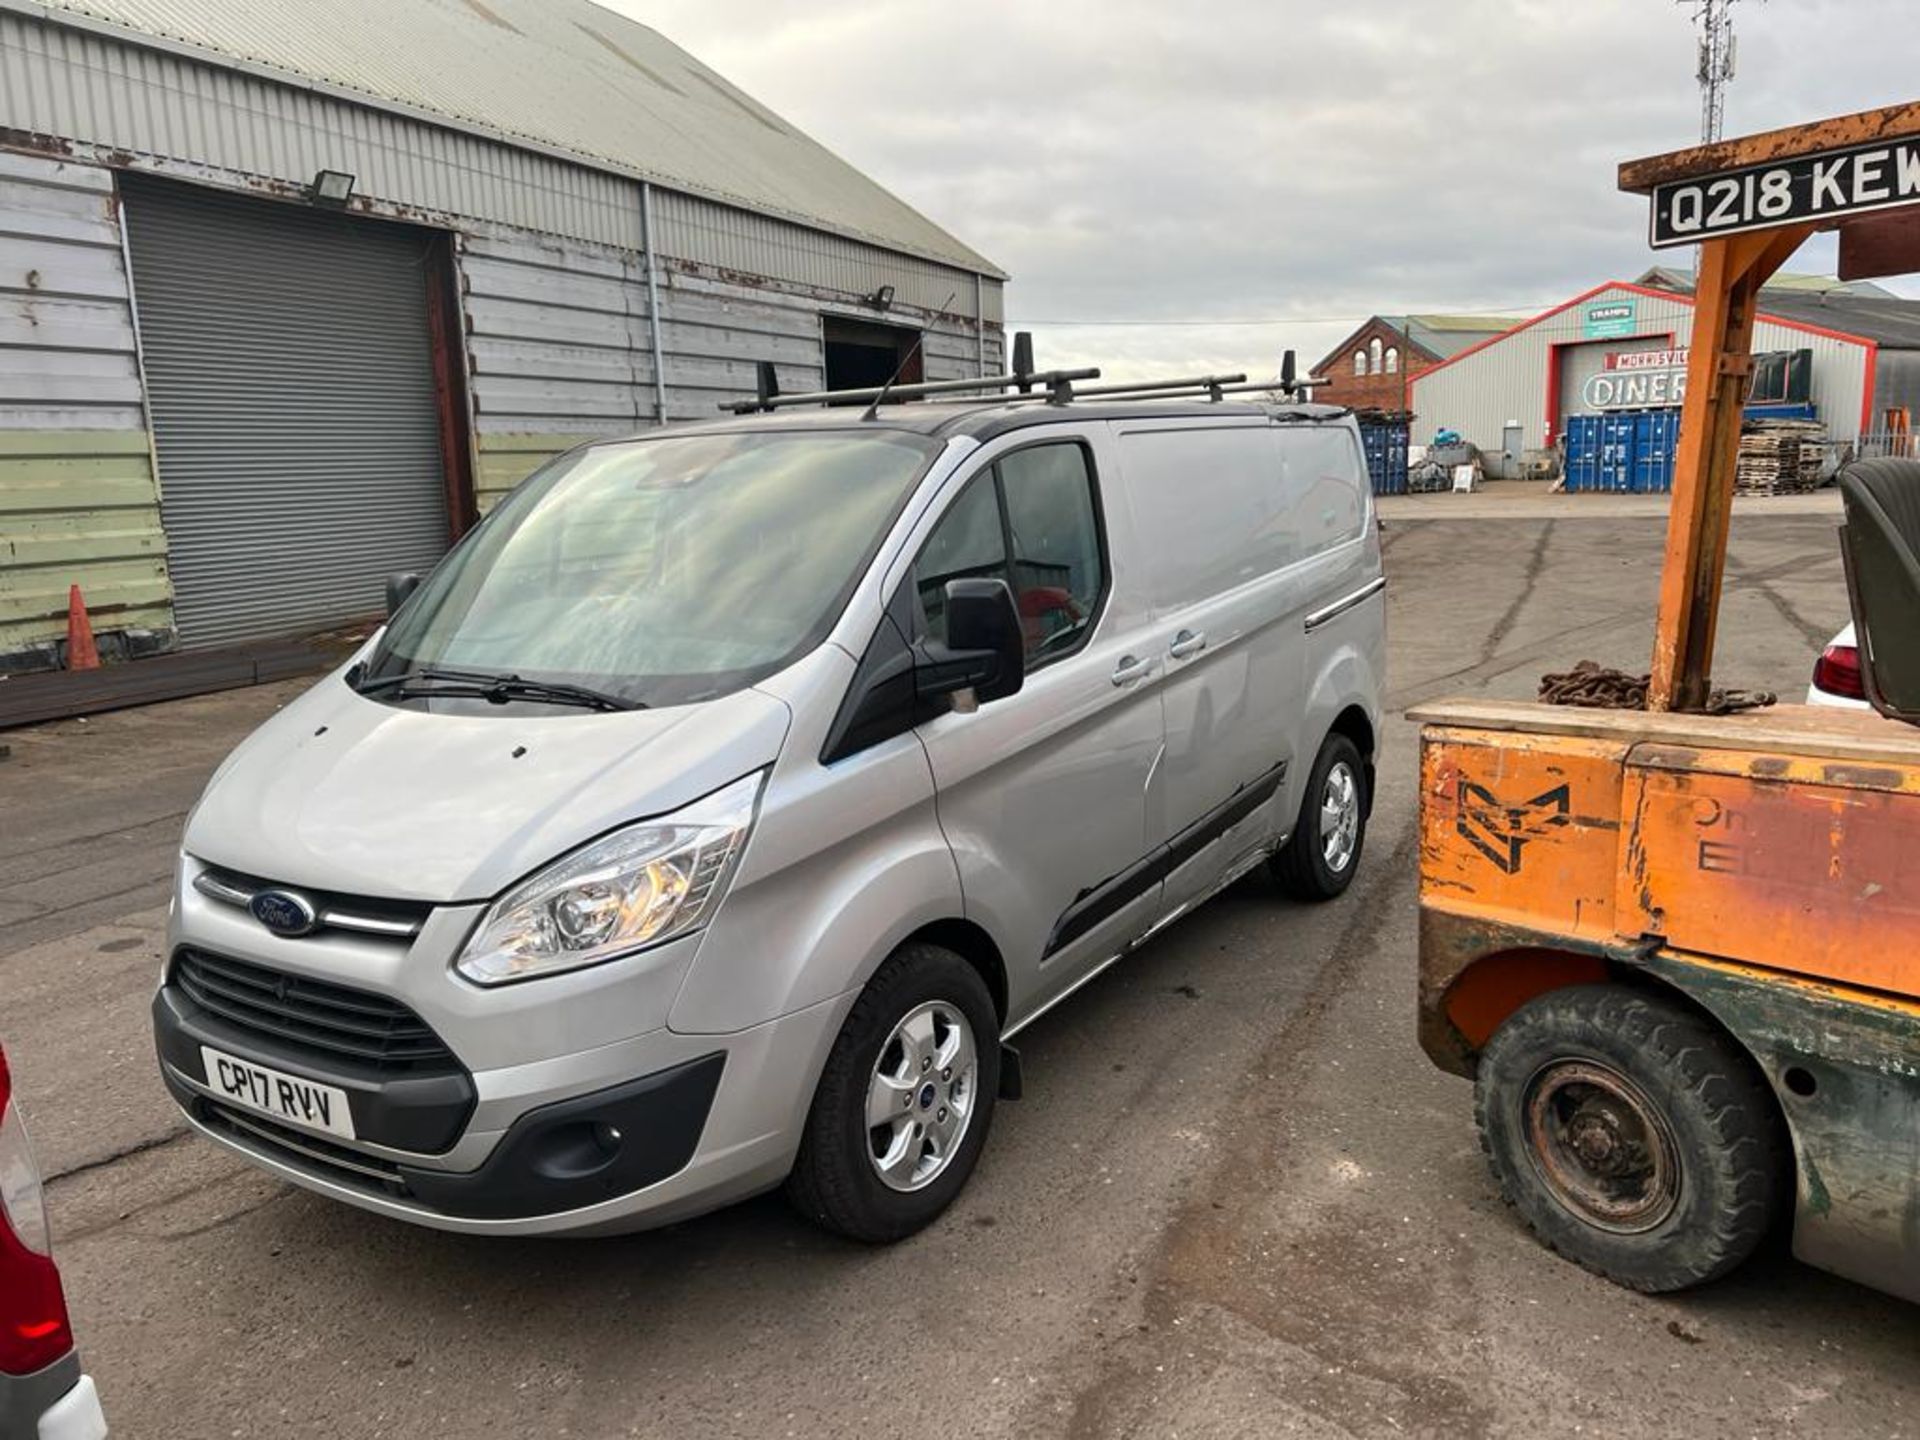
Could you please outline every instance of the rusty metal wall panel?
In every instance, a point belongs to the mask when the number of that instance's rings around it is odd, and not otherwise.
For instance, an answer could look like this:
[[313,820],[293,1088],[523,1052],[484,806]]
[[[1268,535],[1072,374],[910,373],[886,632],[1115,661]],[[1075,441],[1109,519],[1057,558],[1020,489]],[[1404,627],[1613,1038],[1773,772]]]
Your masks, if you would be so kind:
[[[482,434],[617,434],[657,422],[644,255],[529,235],[470,236],[460,258],[476,424]],[[661,334],[670,420],[711,419],[721,401],[753,393],[757,360],[774,361],[782,390],[797,391],[822,386],[821,317],[827,313],[872,319],[872,310],[783,288],[723,279],[670,266],[661,277]],[[929,379],[959,378],[976,373],[978,345],[971,318],[917,314],[898,301],[888,321],[927,328],[926,371]],[[988,331],[989,362],[998,364],[999,331]]]
[[585,435],[628,432],[656,421],[644,257],[630,252],[533,235],[468,237],[459,256],[475,425],[482,434]]
[[0,666],[47,665],[65,632],[68,586],[79,583],[101,637],[132,629],[163,635],[170,625],[169,586],[112,174],[103,169],[38,156],[0,152],[0,280]]
[[111,172],[99,168],[35,156],[0,153],[0,429],[144,430],[141,389]]
[[[357,194],[446,223],[469,219],[638,251],[642,248],[639,184],[630,178],[252,75],[0,12],[0,126],[120,152],[118,160],[217,183],[283,190],[303,186],[322,167],[355,174]],[[989,327],[1002,322],[1002,282],[991,276],[976,287],[973,272],[663,187],[656,192],[660,254],[735,274],[857,297],[891,283],[899,304],[971,318],[979,290]]]
[[883,285],[894,285],[896,303],[972,318],[979,288],[989,324],[1002,323],[1003,282],[990,275],[976,288],[973,271],[911,256],[872,244],[762,214],[717,204],[698,195],[658,188],[655,197],[660,253],[748,277],[763,277],[854,296],[870,294]]
[[[477,449],[479,504],[484,511],[544,460],[593,435],[624,434],[659,423],[644,255],[541,236],[501,233],[465,237],[459,259]],[[773,284],[750,284],[668,264],[659,278],[667,421],[716,419],[720,403],[754,393],[756,361],[772,360],[782,389],[792,393],[823,385],[822,316],[831,314],[870,319],[875,313],[846,299],[825,298]],[[926,317],[897,304],[888,321],[926,328],[925,370],[929,379],[962,378],[976,373],[982,346],[970,317]],[[987,330],[984,350],[989,369],[1001,365],[1002,333],[995,325]]]
[[353,173],[358,194],[443,216],[474,218],[639,249],[639,185],[631,179],[471,134],[237,71],[0,11],[0,127],[121,152],[131,164],[161,162],[181,173],[233,184],[256,176],[302,187],[323,167]]
[[[123,43],[106,35],[39,22],[0,8],[0,126],[137,168],[276,194],[299,193],[321,168],[343,170],[356,176],[356,192],[386,213],[464,228],[468,220],[638,251],[643,247],[639,182],[627,176],[183,55]],[[975,320],[980,307],[990,328],[1003,322],[1003,284],[993,273],[976,283],[977,272],[678,190],[656,187],[658,250],[667,266],[678,260],[713,271],[855,299],[892,284],[899,305]]]
[[287,206],[144,177],[124,177],[123,195],[181,644],[188,649],[311,629],[379,613],[389,572],[428,569],[445,550],[448,532],[437,404],[426,312],[429,236],[416,228]]
[[[671,270],[664,279],[660,302],[667,335],[680,337],[680,344],[667,346],[668,419],[711,419],[718,413],[719,402],[753,394],[756,360],[774,359],[781,389],[790,393],[821,387],[825,381],[821,317],[832,315],[921,329],[926,337],[923,354],[925,377],[930,380],[966,378],[977,373],[977,339],[971,318],[913,312],[896,296],[896,308],[880,317],[869,308]],[[989,368],[999,365],[1000,331],[990,328],[986,339]]]
[[987,274],[999,275],[988,260],[652,29],[585,0],[490,0],[489,4],[413,3],[398,6],[379,0],[0,0],[0,7],[81,34],[286,80],[292,87],[409,116],[716,200]]

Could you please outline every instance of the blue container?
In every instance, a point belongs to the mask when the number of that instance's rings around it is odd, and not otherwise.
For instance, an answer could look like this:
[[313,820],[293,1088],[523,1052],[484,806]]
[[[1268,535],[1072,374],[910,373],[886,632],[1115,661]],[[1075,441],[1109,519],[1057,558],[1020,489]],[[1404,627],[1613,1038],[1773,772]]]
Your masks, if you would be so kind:
[[[1566,439],[1566,490],[1588,492],[1669,493],[1672,488],[1680,418],[1679,408],[1569,416]],[[1794,403],[1747,406],[1744,413],[1749,418],[1812,420],[1818,418],[1813,404]]]
[[1580,492],[1663,493],[1671,490],[1679,421],[1678,409],[1570,416],[1567,429],[1566,490]]
[[1566,436],[1565,471],[1565,489],[1571,492],[1591,492],[1600,488],[1598,481],[1598,454],[1600,415],[1583,414],[1568,417]]
[[1373,492],[1378,495],[1407,493],[1409,427],[1406,422],[1361,422],[1360,432]]
[[1634,468],[1632,489],[1639,493],[1667,493],[1672,489],[1680,412],[1676,409],[1641,412],[1635,416]]

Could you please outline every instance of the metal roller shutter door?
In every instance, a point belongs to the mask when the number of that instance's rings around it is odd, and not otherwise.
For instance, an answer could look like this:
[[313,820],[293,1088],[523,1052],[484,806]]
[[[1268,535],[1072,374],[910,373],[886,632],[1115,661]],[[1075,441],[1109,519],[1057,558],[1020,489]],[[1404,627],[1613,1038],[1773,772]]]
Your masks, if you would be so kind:
[[126,175],[123,179],[128,241],[159,469],[179,643],[198,648],[314,629],[381,611],[389,572],[431,567],[448,546],[448,527],[426,302],[431,256],[427,233],[414,229]]

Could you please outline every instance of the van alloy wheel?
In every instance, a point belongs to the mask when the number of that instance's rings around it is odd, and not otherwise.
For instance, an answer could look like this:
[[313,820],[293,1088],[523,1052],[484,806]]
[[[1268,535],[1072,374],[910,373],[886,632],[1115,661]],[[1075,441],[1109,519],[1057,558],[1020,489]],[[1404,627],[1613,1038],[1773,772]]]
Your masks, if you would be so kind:
[[1282,891],[1297,900],[1324,901],[1340,896],[1351,885],[1358,870],[1366,839],[1368,797],[1366,764],[1356,743],[1346,734],[1336,730],[1325,737],[1299,793],[1297,820],[1287,841],[1270,863],[1271,872]]
[[962,956],[937,944],[912,940],[894,951],[867,982],[847,1013],[820,1075],[786,1191],[800,1211],[837,1234],[866,1243],[896,1242],[930,1225],[964,1188],[990,1133],[1000,1080],[999,1010],[980,970]]
[[906,1192],[920,1190],[938,1178],[961,1148],[973,1115],[978,1091],[978,1055],[971,1027],[958,1007],[938,1000],[918,1005],[897,1023],[880,1052],[869,1082],[866,1114],[870,1157],[876,1174],[889,1189]]
[[1358,847],[1362,815],[1361,788],[1352,766],[1343,760],[1333,765],[1326,777],[1321,800],[1320,828],[1323,858],[1328,869],[1336,873],[1345,870],[1352,862]]

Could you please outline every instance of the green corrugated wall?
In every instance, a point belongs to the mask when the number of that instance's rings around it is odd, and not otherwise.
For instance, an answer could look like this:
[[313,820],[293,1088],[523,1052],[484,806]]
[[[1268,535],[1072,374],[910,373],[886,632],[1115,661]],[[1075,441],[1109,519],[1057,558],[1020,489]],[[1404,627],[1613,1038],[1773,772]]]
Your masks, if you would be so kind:
[[591,439],[593,435],[521,432],[513,433],[482,433],[476,437],[479,460],[475,484],[477,509],[484,514],[518,483],[551,458]]
[[81,584],[94,630],[171,628],[170,586],[148,435],[143,431],[0,430],[0,656],[66,637],[68,586]]

